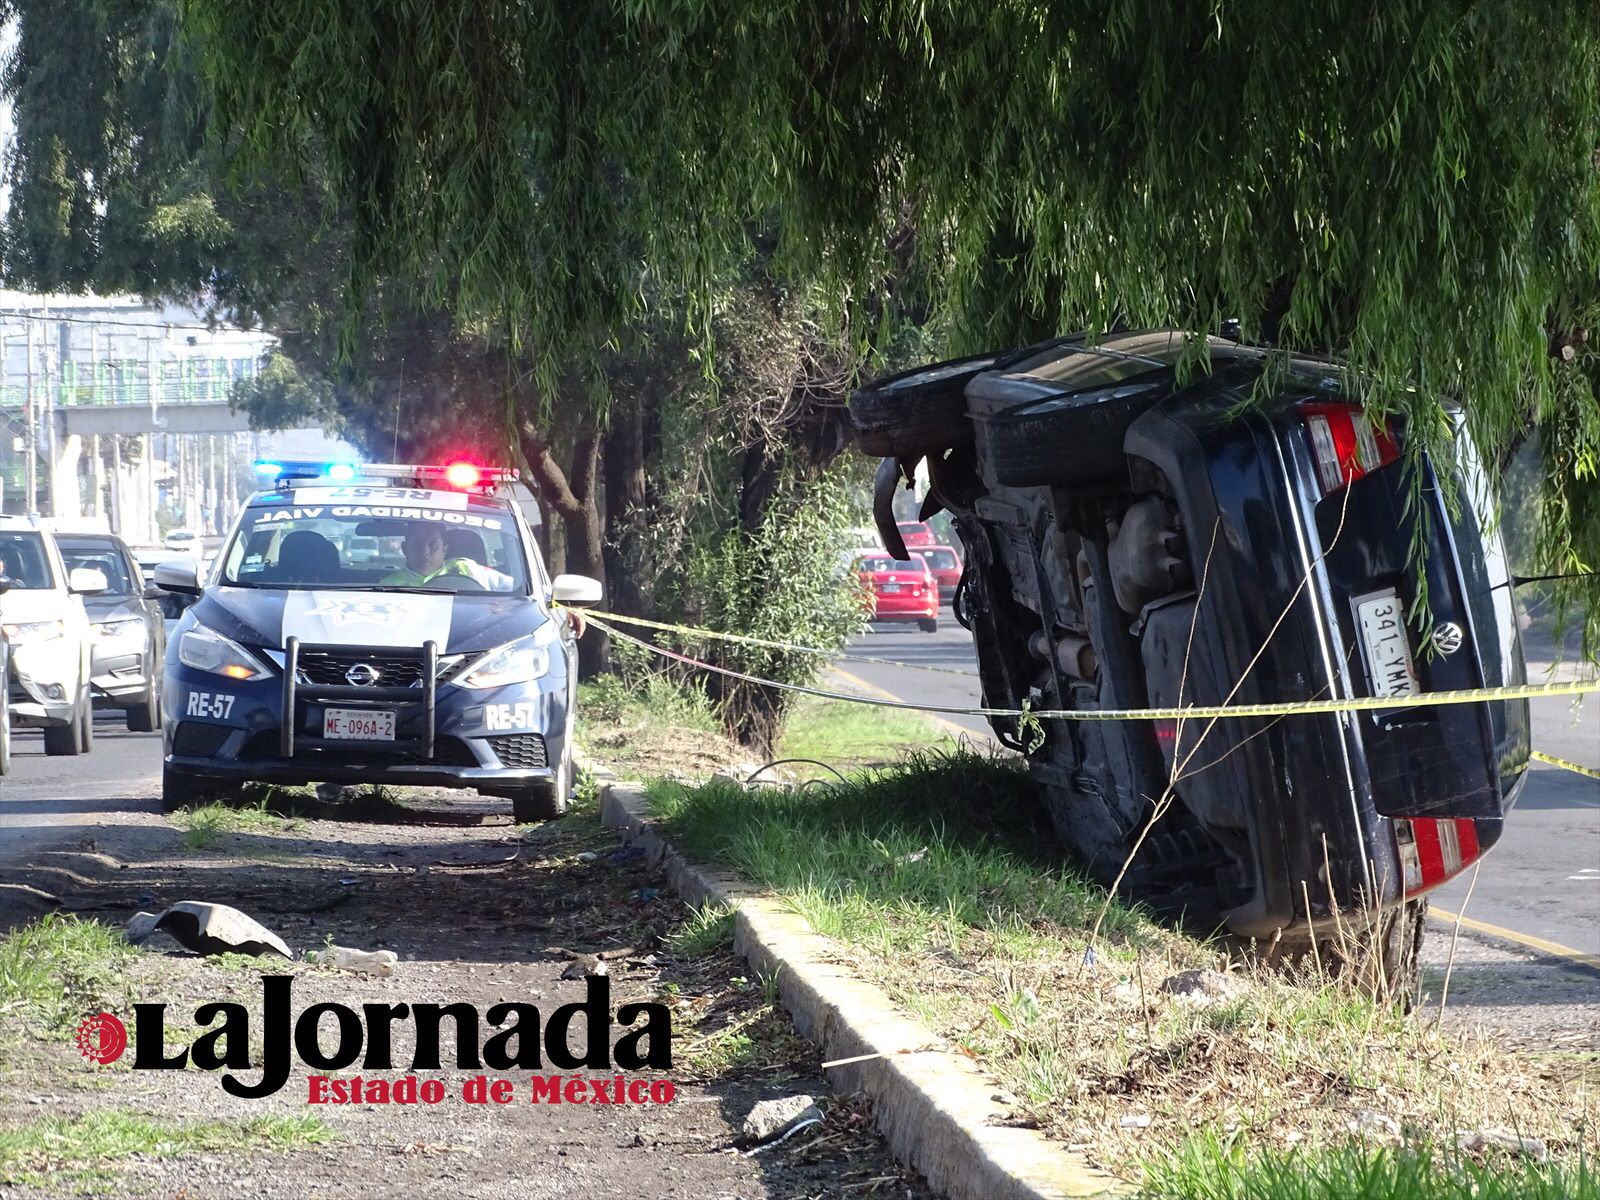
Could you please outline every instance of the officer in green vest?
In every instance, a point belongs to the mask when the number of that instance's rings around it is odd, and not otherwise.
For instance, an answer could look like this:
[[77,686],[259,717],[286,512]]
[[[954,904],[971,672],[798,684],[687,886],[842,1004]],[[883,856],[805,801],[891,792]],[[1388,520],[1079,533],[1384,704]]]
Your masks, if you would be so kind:
[[403,541],[403,551],[408,567],[392,572],[381,580],[380,586],[423,587],[440,576],[464,576],[471,579],[486,591],[507,591],[513,586],[510,577],[465,557],[447,558],[443,527],[429,522],[417,522],[410,525]]

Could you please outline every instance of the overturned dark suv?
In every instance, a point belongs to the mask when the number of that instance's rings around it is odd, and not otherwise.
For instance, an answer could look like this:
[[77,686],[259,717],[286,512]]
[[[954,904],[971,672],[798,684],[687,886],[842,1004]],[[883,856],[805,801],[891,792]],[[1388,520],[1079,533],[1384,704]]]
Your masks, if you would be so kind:
[[[1525,682],[1506,554],[1492,526],[1485,482],[1463,433],[1447,490],[1425,456],[1417,479],[1398,425],[1374,426],[1342,386],[1338,365],[1211,339],[1198,367],[1181,372],[1185,336],[1166,331],[1064,339],[1022,351],[939,364],[871,384],[851,398],[861,448],[883,458],[875,507],[884,544],[897,555],[893,489],[926,457],[932,486],[923,511],[948,508],[966,551],[954,612],[975,636],[985,707],[1085,711],[1388,697]],[[1278,947],[1332,940],[1365,947],[1364,965],[1405,991],[1413,989],[1425,894],[1469,866],[1496,842],[1529,762],[1528,704],[1514,701],[1222,719],[993,721],[998,739],[1025,754],[1060,836],[1092,873],[1143,904]]]

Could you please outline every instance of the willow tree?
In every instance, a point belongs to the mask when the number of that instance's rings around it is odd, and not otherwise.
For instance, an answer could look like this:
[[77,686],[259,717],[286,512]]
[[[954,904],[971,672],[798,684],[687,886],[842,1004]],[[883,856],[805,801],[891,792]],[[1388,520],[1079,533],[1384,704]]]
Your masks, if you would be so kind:
[[[773,639],[835,645],[854,629],[854,616],[817,595],[837,590],[834,554],[825,535],[800,540],[798,551],[772,528],[775,517],[802,508],[838,517],[825,470],[845,446],[844,389],[853,365],[851,347],[814,289],[774,286],[765,253],[721,261],[695,288],[714,353],[683,322],[680,298],[644,269],[636,269],[628,302],[553,346],[522,337],[516,312],[429,287],[453,269],[423,253],[364,259],[354,253],[362,224],[314,130],[288,162],[227,177],[239,157],[235,132],[211,117],[194,41],[183,37],[173,0],[0,0],[0,21],[15,34],[0,82],[18,131],[4,166],[11,199],[1,230],[5,284],[42,291],[130,291],[202,304],[217,316],[265,326],[279,337],[282,354],[234,397],[261,428],[318,423],[387,460],[470,452],[522,460],[551,520],[557,564],[607,579],[608,605],[626,614],[694,622],[735,618]],[[731,731],[759,750],[772,742],[788,694],[724,686],[713,695]],[[799,683],[815,671],[812,657],[773,661],[736,647],[709,646],[704,656]],[[644,243],[607,243],[608,272],[622,261],[643,262]],[[580,644],[586,669],[603,658],[604,637],[596,630]],[[698,570],[699,592],[677,585]],[[766,555],[740,550],[769,538]]]
[[[689,0],[595,0],[398,0],[383,4],[182,0],[183,21],[240,171],[292,168],[315,143],[355,221],[353,292],[397,262],[427,274],[431,296],[464,311],[495,313],[550,359],[627,319],[644,273],[693,293],[758,246],[795,277],[824,280],[842,310],[876,309],[898,230],[915,230],[910,255],[964,349],[1017,342],[1039,331],[1123,321],[1203,329],[1237,317],[1246,335],[1343,354],[1366,379],[1368,403],[1407,414],[1416,445],[1445,450],[1444,401],[1459,399],[1489,460],[1502,461],[1533,431],[1544,441],[1544,569],[1580,573],[1600,563],[1600,410],[1593,330],[1600,302],[1600,12],[1591,3],[1423,0],[1171,4],[1142,0]],[[1592,578],[1570,583],[1600,633]]]

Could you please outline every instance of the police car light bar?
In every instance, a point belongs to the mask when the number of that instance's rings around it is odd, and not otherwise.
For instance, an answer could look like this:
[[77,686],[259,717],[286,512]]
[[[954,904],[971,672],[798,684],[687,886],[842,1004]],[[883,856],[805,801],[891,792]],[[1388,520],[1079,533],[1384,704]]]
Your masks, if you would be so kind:
[[363,480],[424,488],[441,486],[460,491],[491,491],[499,484],[518,480],[520,476],[516,468],[486,467],[463,461],[440,464],[375,464],[305,460],[260,460],[255,463],[256,475],[265,483],[274,483],[282,489],[296,482],[316,480],[339,484]]

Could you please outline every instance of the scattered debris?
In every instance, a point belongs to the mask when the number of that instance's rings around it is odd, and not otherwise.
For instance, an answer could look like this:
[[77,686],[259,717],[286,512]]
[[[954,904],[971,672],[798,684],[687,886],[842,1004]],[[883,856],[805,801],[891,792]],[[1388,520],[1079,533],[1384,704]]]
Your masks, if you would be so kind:
[[393,975],[398,956],[393,950],[367,951],[334,945],[318,952],[307,952],[306,959],[322,966],[386,977]]
[[1371,1137],[1378,1136],[1399,1139],[1402,1132],[1399,1122],[1392,1117],[1369,1109],[1363,1109],[1346,1125],[1350,1132]]
[[799,1125],[821,1123],[823,1116],[812,1096],[802,1094],[758,1102],[743,1121],[742,1140],[747,1145],[769,1142],[795,1130]]
[[564,980],[576,980],[596,976],[605,976],[610,973],[606,963],[599,955],[577,955],[563,971],[560,978]]
[[605,854],[605,862],[612,866],[623,866],[643,862],[645,858],[645,850],[639,846],[624,846]]
[[1548,1156],[1548,1149],[1544,1140],[1534,1137],[1518,1135],[1506,1130],[1484,1128],[1473,1131],[1458,1131],[1457,1137],[1460,1148],[1469,1152],[1480,1152],[1487,1149],[1503,1150],[1524,1156],[1538,1162],[1544,1162]]
[[315,794],[318,800],[325,803],[340,803],[353,801],[359,797],[361,790],[360,785],[353,785],[324,782],[316,785]]
[[805,1129],[823,1124],[823,1120],[819,1113],[817,1117],[805,1119],[791,1127],[784,1134],[773,1141],[762,1145],[758,1145],[744,1152],[744,1157],[752,1157],[782,1144]]
[[1131,1114],[1122,1116],[1119,1120],[1119,1126],[1124,1129],[1145,1129],[1151,1125],[1152,1119],[1149,1114]]
[[595,861],[599,858],[598,852],[590,850],[578,853],[575,857],[576,861],[584,863],[591,863]]
[[639,905],[651,903],[659,899],[661,889],[653,887],[645,887],[634,890],[630,895],[630,904]]
[[1215,1003],[1239,999],[1249,992],[1249,984],[1241,978],[1206,969],[1192,969],[1180,972],[1164,980],[1158,990],[1183,1002],[1202,1007]]
[[231,952],[260,956],[270,952],[288,959],[294,957],[282,939],[247,915],[232,907],[192,901],[179,901],[158,914],[139,912],[126,924],[125,933],[129,944],[140,945],[157,931],[166,933],[190,951],[205,955],[216,955]]

